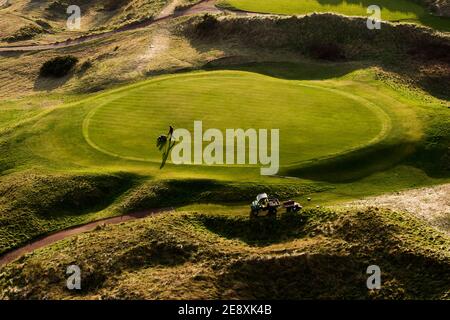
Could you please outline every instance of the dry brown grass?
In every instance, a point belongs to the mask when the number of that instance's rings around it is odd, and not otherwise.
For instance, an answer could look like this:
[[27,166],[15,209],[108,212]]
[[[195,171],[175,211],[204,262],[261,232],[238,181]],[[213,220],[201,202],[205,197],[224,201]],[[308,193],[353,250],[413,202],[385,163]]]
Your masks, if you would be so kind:
[[432,226],[440,230],[450,234],[450,183],[438,186],[416,189],[393,193],[369,198],[351,203],[346,206],[367,207],[378,207],[401,211],[406,211],[423,220]]

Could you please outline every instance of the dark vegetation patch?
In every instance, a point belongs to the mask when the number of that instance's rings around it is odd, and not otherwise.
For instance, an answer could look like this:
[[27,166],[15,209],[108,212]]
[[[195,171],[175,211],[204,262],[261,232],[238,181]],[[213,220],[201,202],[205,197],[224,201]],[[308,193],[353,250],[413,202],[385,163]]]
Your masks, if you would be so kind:
[[441,117],[425,129],[425,139],[417,147],[417,151],[410,157],[409,162],[426,170],[429,175],[440,177],[445,176],[450,176],[450,125],[449,110],[443,110]]
[[230,239],[238,239],[250,245],[261,246],[265,246],[276,243],[285,242],[294,239],[302,238],[315,233],[314,230],[318,224],[331,219],[337,215],[333,212],[314,210],[307,210],[300,213],[283,214],[278,219],[274,217],[265,216],[252,219],[244,219],[241,217],[233,217],[210,215],[201,215],[196,217],[197,221],[210,231],[218,234],[223,237]]
[[67,55],[69,56],[59,56],[51,59],[45,62],[40,69],[39,76],[46,77],[51,77],[58,78],[63,77],[69,74],[69,73],[74,67],[78,63],[78,58],[73,56]]
[[206,14],[205,14],[198,24],[195,29],[197,36],[202,37],[207,37],[212,34],[211,33],[215,32],[219,25],[219,21],[218,20],[214,15]]
[[315,43],[311,44],[308,50],[311,56],[316,59],[325,60],[336,61],[341,60],[345,60],[345,54],[340,46],[337,43],[331,42],[329,43]]
[[40,34],[44,32],[44,29],[39,26],[35,25],[28,25],[23,27],[22,27],[14,34],[10,36],[3,39],[5,41],[10,42],[14,42],[26,40],[29,40]]

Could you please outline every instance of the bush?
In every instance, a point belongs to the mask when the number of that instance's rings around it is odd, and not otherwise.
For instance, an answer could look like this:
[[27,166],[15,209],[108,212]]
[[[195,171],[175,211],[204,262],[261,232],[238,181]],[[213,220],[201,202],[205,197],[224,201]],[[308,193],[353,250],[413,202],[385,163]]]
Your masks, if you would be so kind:
[[79,59],[73,56],[61,56],[52,59],[48,61],[43,64],[40,70],[40,75],[44,77],[62,77],[68,74],[77,63]]
[[90,60],[87,60],[81,65],[80,70],[81,72],[85,72],[86,71],[90,68],[91,68],[93,64]]
[[207,35],[211,32],[215,31],[219,23],[216,17],[212,15],[208,14],[205,14],[202,19],[202,21],[200,21],[196,27],[196,31],[198,35],[202,36],[206,36]]
[[10,42],[20,41],[32,39],[33,38],[37,35],[42,33],[43,29],[38,26],[34,25],[28,25],[19,29],[15,34],[4,39],[5,41]]
[[314,58],[318,59],[334,61],[341,60],[345,59],[345,55],[343,51],[340,47],[340,46],[334,43],[315,43],[310,46],[308,51],[310,55]]

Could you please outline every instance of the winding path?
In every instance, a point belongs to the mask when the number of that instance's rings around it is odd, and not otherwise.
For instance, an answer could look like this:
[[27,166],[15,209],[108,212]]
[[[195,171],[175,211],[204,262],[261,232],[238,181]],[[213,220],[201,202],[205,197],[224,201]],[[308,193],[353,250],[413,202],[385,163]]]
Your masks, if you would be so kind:
[[10,46],[0,46],[0,52],[18,52],[39,51],[52,49],[65,48],[87,42],[92,40],[101,39],[117,33],[143,28],[151,25],[182,16],[194,15],[201,13],[218,13],[223,11],[215,6],[216,0],[203,0],[189,8],[181,11],[175,11],[177,1],[175,0],[168,4],[155,19],[147,20],[139,23],[127,25],[114,30],[101,33],[82,36],[74,39],[69,39],[65,41],[46,44]]
[[84,232],[91,231],[98,226],[119,224],[128,221],[144,218],[153,215],[174,210],[174,208],[166,208],[162,209],[157,209],[133,213],[99,220],[93,222],[78,226],[59,231],[34,241],[22,247],[16,249],[0,256],[0,267],[13,261],[22,256],[35,250],[72,236],[77,235]]

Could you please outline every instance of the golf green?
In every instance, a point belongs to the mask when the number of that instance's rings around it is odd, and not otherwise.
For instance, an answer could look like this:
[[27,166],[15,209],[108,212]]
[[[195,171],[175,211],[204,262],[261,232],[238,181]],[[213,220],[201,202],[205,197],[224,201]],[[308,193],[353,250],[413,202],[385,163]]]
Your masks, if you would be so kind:
[[83,127],[84,137],[91,146],[106,154],[125,159],[157,162],[161,162],[161,155],[155,146],[156,139],[159,135],[167,133],[169,125],[179,128],[185,128],[192,132],[194,121],[199,120],[203,121],[203,129],[216,128],[225,133],[225,129],[280,129],[280,162],[282,166],[295,164],[310,160],[328,157],[354,150],[378,141],[386,135],[390,127],[390,118],[377,106],[355,95],[309,82],[282,80],[254,73],[238,71],[212,71],[170,76],[150,81],[115,95],[111,98],[105,97],[98,102],[84,120]]

